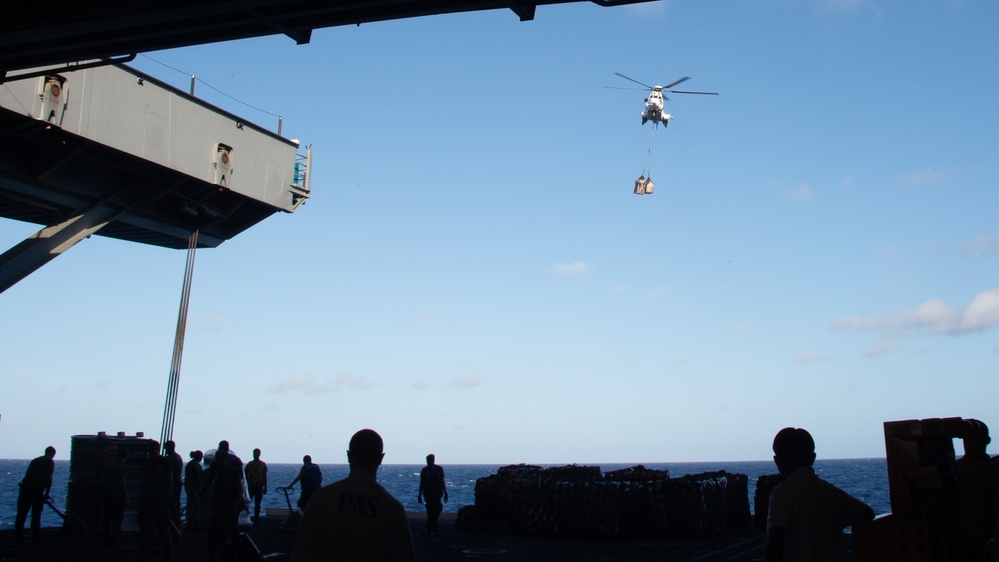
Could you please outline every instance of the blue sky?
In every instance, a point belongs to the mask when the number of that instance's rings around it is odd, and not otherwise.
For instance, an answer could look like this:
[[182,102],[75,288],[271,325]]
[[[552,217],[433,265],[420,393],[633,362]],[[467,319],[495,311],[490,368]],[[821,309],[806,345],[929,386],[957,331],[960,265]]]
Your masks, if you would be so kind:
[[[145,54],[132,65],[185,90],[193,72],[199,97],[261,125],[273,128],[314,148],[313,198],[295,214],[274,216],[225,244],[197,254],[174,437],[180,450],[207,449],[226,438],[241,455],[258,446],[270,462],[339,461],[353,431],[372,426],[386,438],[386,463],[420,463],[429,451],[446,464],[767,460],[775,431],[790,424],[811,430],[820,458],[883,457],[883,421],[961,415],[994,425],[999,382],[999,144],[997,3],[980,0],[749,0],[728,2],[673,1],[607,9],[584,3],[540,8],[530,23],[502,10],[317,30],[307,46],[279,36]],[[71,435],[106,431],[159,433],[185,262],[185,253],[92,236],[1,295],[0,458],[33,458],[51,443],[68,459]],[[629,86],[615,72],[655,85],[691,76],[682,88],[720,92],[719,97],[671,95],[666,109],[677,118],[654,136],[651,158],[654,195],[632,195],[633,181],[645,168],[651,125],[641,126],[642,93],[604,88]],[[0,220],[0,240],[7,249],[37,230],[37,225]]]

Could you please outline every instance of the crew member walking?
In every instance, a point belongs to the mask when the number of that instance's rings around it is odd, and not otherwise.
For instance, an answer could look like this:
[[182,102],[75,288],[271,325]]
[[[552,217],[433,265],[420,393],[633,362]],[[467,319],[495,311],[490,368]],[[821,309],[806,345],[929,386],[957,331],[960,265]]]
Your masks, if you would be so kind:
[[443,509],[442,498],[445,504],[448,500],[448,495],[443,468],[435,464],[435,454],[429,454],[426,458],[427,465],[421,471],[418,495],[418,503],[425,503],[427,517],[426,532],[432,536],[437,533],[438,525],[438,519]]

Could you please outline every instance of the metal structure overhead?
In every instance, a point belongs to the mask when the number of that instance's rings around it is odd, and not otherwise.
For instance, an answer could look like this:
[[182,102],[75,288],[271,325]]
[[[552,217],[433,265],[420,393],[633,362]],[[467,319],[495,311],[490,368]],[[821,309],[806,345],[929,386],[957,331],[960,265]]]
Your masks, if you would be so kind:
[[312,153],[308,147],[301,156],[300,145],[201,101],[147,75],[117,64],[58,73],[0,84],[0,217],[41,225],[42,229],[0,255],[0,293],[82,240],[93,235],[176,249],[188,248],[192,232],[199,232],[197,247],[215,247],[278,212],[293,212],[310,197],[308,171]]
[[[134,157],[35,120],[0,109],[0,217],[43,225],[58,225],[85,210],[101,208],[105,210],[93,225],[101,224],[100,235],[130,241],[183,250],[192,228],[202,226],[201,247],[214,247],[276,212],[272,207],[158,165]],[[214,219],[211,225],[199,225],[197,209],[208,209]]]
[[[0,19],[0,102],[7,100],[7,107],[0,107],[0,217],[42,225],[43,229],[0,255],[0,293],[81,240],[93,234],[168,248],[185,249],[193,231],[199,231],[196,247],[215,247],[278,211],[291,212],[309,196],[308,182],[299,187],[290,182],[291,204],[276,206],[158,163],[143,156],[64,129],[56,120],[39,117],[31,106],[60,98],[58,91],[41,85],[33,102],[12,93],[30,83],[44,84],[133,59],[138,53],[272,35],[286,35],[299,44],[309,43],[314,29],[425,16],[499,9],[512,10],[522,21],[533,20],[537,6],[574,3],[587,0],[385,0],[354,1],[304,0],[201,0],[197,2],[169,0],[90,0],[60,4],[57,10],[44,3],[21,2],[6,6]],[[166,130],[172,120],[150,124],[157,116],[143,110],[146,125],[122,126],[118,132],[132,135],[145,133],[145,140],[158,142],[157,131]],[[298,145],[213,107],[212,112],[238,128],[280,142]],[[134,87],[157,84],[166,92],[170,87],[138,72],[131,80]],[[588,0],[602,7],[641,3],[651,0]],[[188,105],[201,103],[182,92],[168,93]],[[70,100],[80,100],[78,82],[68,82],[76,93]],[[73,114],[79,124],[86,120],[78,110]]]
[[[432,15],[499,9],[510,9],[523,21],[534,19],[536,6],[577,2],[582,0],[374,0],[370,1],[288,0],[202,0],[198,2],[178,2],[174,0],[89,0],[84,2],[65,3],[55,10],[45,3],[18,3],[6,8],[0,22],[0,81],[10,76],[12,71],[88,60],[116,58],[145,52],[261,36],[283,34],[300,44],[309,43],[313,29]],[[650,0],[588,0],[603,7],[646,2]]]

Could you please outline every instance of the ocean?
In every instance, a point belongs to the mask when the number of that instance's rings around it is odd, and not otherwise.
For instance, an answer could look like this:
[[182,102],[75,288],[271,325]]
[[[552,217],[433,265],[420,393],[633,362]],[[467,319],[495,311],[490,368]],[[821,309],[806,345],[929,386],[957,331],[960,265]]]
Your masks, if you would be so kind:
[[[888,513],[890,506],[886,459],[867,459],[816,460],[815,471],[823,478],[871,506],[876,513]],[[759,476],[778,473],[772,461],[751,461],[747,462],[671,463],[643,463],[646,468],[668,470],[672,477],[723,470],[732,473],[747,474],[749,482],[749,504],[752,511],[756,481]],[[462,506],[474,504],[475,480],[494,474],[501,465],[444,465],[450,501],[444,507],[445,512],[457,512]],[[422,511],[424,507],[416,502],[421,465],[383,465],[378,471],[378,481],[410,511]],[[30,460],[0,460],[0,530],[13,528],[16,511],[18,485]],[[268,463],[269,489],[262,502],[262,510],[267,507],[288,507],[288,501],[276,488],[290,484],[302,465]],[[65,509],[69,475],[69,460],[56,460],[51,497],[60,511]],[[330,483],[345,477],[348,472],[347,464],[322,464],[324,483]],[[43,511],[42,524],[47,527],[60,527],[63,521],[50,508]],[[634,466],[638,463],[608,463],[597,465],[605,472]],[[297,493],[289,499],[294,507]]]

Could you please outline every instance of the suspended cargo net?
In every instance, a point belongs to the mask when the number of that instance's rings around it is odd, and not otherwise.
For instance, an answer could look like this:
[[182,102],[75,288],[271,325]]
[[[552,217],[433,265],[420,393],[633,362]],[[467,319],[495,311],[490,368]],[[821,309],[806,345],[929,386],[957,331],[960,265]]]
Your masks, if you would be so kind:
[[654,189],[654,185],[651,179],[640,176],[635,182],[634,193],[642,195],[647,194],[652,194]]
[[651,150],[655,127],[650,134],[650,139],[645,166],[642,173],[639,178],[636,179],[635,184],[634,193],[639,195],[652,194],[654,190],[654,185],[651,179]]

